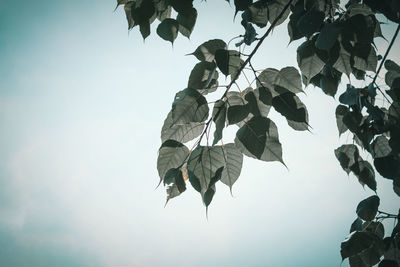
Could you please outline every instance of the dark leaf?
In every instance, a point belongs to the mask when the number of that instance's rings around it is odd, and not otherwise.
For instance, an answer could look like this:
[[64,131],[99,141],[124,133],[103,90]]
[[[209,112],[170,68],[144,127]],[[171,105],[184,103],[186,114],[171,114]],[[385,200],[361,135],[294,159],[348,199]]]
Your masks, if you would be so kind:
[[241,152],[248,156],[266,161],[279,161],[283,163],[282,156],[282,150],[281,145],[279,142],[278,134],[276,125],[270,119],[263,117],[258,116],[254,116],[239,129],[236,134],[235,143]]
[[346,144],[348,145],[343,145],[335,150],[335,155],[336,157],[339,161],[342,168],[349,174],[351,170],[350,171],[350,167],[354,165],[359,159],[359,153],[358,149],[355,145],[351,144]]
[[346,91],[341,95],[340,94],[339,101],[340,103],[351,106],[360,104],[360,90],[348,84]]
[[181,34],[188,38],[189,38],[194,28],[196,22],[197,16],[197,11],[195,8],[191,8],[190,12],[186,14],[184,13],[179,13],[177,16],[177,22],[179,23],[179,27],[178,29]]
[[219,142],[218,141],[222,139],[222,132],[225,126],[226,118],[226,114],[227,110],[225,101],[219,100],[215,103],[213,110],[212,118],[215,124],[216,130],[215,128],[213,145],[214,145]]
[[248,116],[250,111],[249,106],[250,105],[235,105],[233,106],[229,106],[227,110],[228,124],[235,124],[242,121],[243,120]]
[[385,157],[375,158],[374,161],[374,165],[379,174],[386,178],[394,180],[394,179],[398,179],[399,176],[400,178],[400,160],[399,156],[391,154]]
[[375,217],[377,213],[380,202],[380,200],[378,196],[374,195],[372,196],[367,198],[361,201],[358,205],[356,211],[358,217],[366,221],[372,221]]
[[337,22],[333,22],[335,23],[329,23],[324,26],[321,31],[316,40],[315,44],[316,48],[323,50],[330,51],[330,50],[334,45],[337,41],[337,40],[342,28],[341,24]]
[[384,227],[382,223],[380,222],[371,221],[367,221],[362,224],[362,231],[367,232],[369,232],[376,235],[378,237],[382,239],[384,238]]
[[317,55],[313,40],[309,40],[305,42],[297,49],[297,61],[300,69],[303,75],[307,77],[308,80],[319,74],[325,65],[324,61]]
[[372,147],[373,145],[373,157],[375,158],[379,158],[388,156],[391,152],[392,150],[390,146],[389,147],[389,142],[387,138],[383,135],[379,135],[374,141]]
[[232,50],[231,50],[220,49],[216,51],[215,56],[216,64],[223,74],[228,75],[234,73],[240,66],[240,55],[238,51]]
[[188,84],[188,88],[197,89],[203,94],[208,93],[215,91],[218,85],[218,73],[216,70],[216,66],[214,62],[203,61],[196,64],[190,74]]
[[363,222],[360,218],[356,218],[354,222],[352,224],[350,228],[350,233],[354,232],[355,231],[362,231],[362,228]]
[[156,31],[159,36],[163,39],[172,43],[173,43],[175,39],[176,39],[178,34],[179,24],[175,19],[167,18],[168,19],[164,19],[158,26]]
[[[383,244],[382,240],[377,237],[377,236],[367,232],[354,231],[341,243],[341,251],[342,260],[349,257],[358,256],[362,258],[362,260],[366,259],[374,253],[380,254],[378,258],[379,263],[379,258],[383,253]],[[364,255],[368,251],[370,255]],[[373,264],[366,266],[372,266]]]
[[312,9],[308,11],[298,20],[297,25],[298,30],[305,36],[310,37],[313,33],[318,32],[325,17],[325,13],[318,10]]

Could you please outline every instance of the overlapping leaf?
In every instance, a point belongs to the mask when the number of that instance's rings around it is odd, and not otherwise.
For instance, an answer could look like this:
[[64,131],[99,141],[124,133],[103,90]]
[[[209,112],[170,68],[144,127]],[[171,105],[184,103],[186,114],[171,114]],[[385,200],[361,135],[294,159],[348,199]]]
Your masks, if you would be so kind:
[[165,175],[170,169],[177,168],[182,166],[188,155],[189,151],[187,147],[180,143],[174,140],[167,140],[160,146],[157,162],[157,169],[161,180],[165,179]]

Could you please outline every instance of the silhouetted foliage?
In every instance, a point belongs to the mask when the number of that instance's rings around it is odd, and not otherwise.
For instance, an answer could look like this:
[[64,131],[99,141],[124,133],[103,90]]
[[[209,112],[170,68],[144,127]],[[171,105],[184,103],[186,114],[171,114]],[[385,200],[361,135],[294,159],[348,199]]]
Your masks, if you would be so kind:
[[[161,133],[162,144],[159,150],[157,164],[160,180],[167,188],[167,201],[186,191],[186,180],[201,194],[205,207],[209,206],[216,191],[216,184],[220,181],[231,188],[240,175],[244,155],[265,161],[279,161],[284,164],[277,126],[267,115],[272,107],[284,117],[293,129],[299,131],[309,130],[307,108],[296,94],[303,92],[303,85],[314,84],[329,96],[335,96],[343,74],[368,82],[368,86],[359,89],[348,83],[346,91],[339,96],[339,104],[335,113],[339,136],[348,130],[353,136],[354,144],[344,144],[334,151],[341,166],[348,174],[352,171],[362,186],[366,186],[376,193],[377,185],[375,170],[383,177],[392,180],[394,193],[400,195],[400,66],[386,58],[399,31],[398,27],[383,58],[377,55],[374,39],[383,36],[376,14],[381,13],[395,24],[400,23],[400,2],[396,0],[352,0],[341,3],[337,0],[234,0],[235,16],[240,13],[243,32],[235,49],[229,48],[223,40],[215,39],[204,42],[191,54],[199,60],[191,72],[186,89],[176,93],[171,110],[164,122]],[[359,203],[355,210],[358,218],[351,224],[350,235],[341,243],[341,255],[343,260],[348,258],[351,266],[400,266],[400,215],[390,214],[379,210],[380,199],[376,194]],[[150,35],[150,26],[157,18],[160,22],[156,31],[161,38],[173,44],[179,33],[189,38],[195,26],[198,14],[191,0],[118,0],[118,5],[124,5],[129,30],[138,25],[143,38]],[[286,20],[290,41],[305,38],[297,50],[298,69],[291,66],[280,70],[269,68],[257,72],[253,67],[251,61],[264,40],[274,28]],[[257,86],[235,91],[231,87],[244,72],[252,72]],[[239,127],[234,140],[223,143],[223,129],[235,123]],[[390,235],[385,238],[385,230],[381,221],[387,219],[393,219],[398,222]],[[383,65],[387,71],[385,77],[387,91],[376,84],[376,79]],[[205,95],[219,91],[222,96],[215,102],[211,112]],[[219,74],[230,77],[230,83],[225,86],[218,86]],[[241,53],[241,46],[254,44],[253,49],[249,56]],[[371,163],[360,156],[359,147],[372,156]],[[377,95],[386,99],[386,106],[375,103]],[[212,145],[208,145],[212,124],[215,129]],[[258,39],[257,29],[267,27],[266,32]],[[191,150],[184,144],[194,140]]]

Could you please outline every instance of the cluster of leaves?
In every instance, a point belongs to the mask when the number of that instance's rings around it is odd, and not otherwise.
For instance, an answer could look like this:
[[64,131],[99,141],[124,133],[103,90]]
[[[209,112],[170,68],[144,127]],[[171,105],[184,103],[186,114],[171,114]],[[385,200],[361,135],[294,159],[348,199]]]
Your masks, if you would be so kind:
[[[161,133],[161,139],[163,143],[160,149],[157,164],[161,182],[167,185],[167,200],[177,196],[186,190],[185,180],[188,179],[193,188],[200,192],[205,206],[209,205],[216,190],[215,185],[219,180],[231,188],[238,178],[242,167],[243,155],[266,161],[279,161],[283,163],[281,145],[276,124],[267,116],[272,107],[286,118],[289,125],[296,130],[308,130],[308,114],[305,106],[296,94],[302,92],[301,76],[295,67],[288,67],[278,70],[271,68],[266,69],[256,76],[256,88],[249,87],[242,91],[230,91],[226,89],[224,94],[214,105],[210,115],[209,104],[204,96],[215,91],[218,86],[218,73],[228,76],[234,77],[243,63],[238,50],[227,50],[225,42],[216,38],[206,42],[201,45],[192,53],[200,62],[195,65],[190,75],[187,88],[177,93],[173,102],[171,110],[164,122]],[[225,144],[222,141],[224,128],[232,125],[239,126],[234,142]],[[214,137],[211,146],[208,141],[211,122],[215,125]],[[199,137],[192,150],[183,144]],[[203,146],[201,142],[203,136],[207,136],[207,145]]]
[[[189,38],[195,25],[197,17],[197,11],[193,6],[193,0],[117,0],[117,7],[120,5],[124,5],[129,30],[138,25],[143,38],[147,38],[151,32],[151,24],[157,19],[161,22],[157,27],[156,33],[163,39],[172,43],[177,37],[179,33]],[[177,14],[175,18],[170,17],[173,9]]]
[[[302,84],[320,87],[325,94],[335,97],[343,74],[365,81],[368,72],[375,72],[381,57],[377,55],[374,38],[383,37],[376,13],[383,13],[390,21],[400,23],[400,5],[397,1],[351,0],[343,7],[338,0],[234,0],[235,16],[240,12],[244,32],[236,45],[239,49],[229,49],[223,40],[216,39],[205,42],[192,53],[199,61],[190,73],[187,88],[177,92],[161,131],[162,144],[159,150],[157,165],[160,181],[166,186],[167,201],[185,192],[187,180],[199,194],[207,208],[210,204],[216,191],[216,184],[220,181],[231,188],[240,176],[244,155],[264,161],[278,161],[284,164],[277,126],[268,116],[271,107],[285,117],[289,126],[298,131],[309,130],[307,108],[297,95],[303,91]],[[353,136],[354,143],[342,145],[334,151],[341,166],[348,174],[352,172],[363,186],[365,185],[375,192],[377,188],[375,170],[384,177],[392,180],[395,193],[400,196],[400,66],[386,58],[385,54],[378,71],[384,61],[387,72],[385,80],[389,89],[385,92],[375,84],[378,73],[369,85],[363,88],[356,88],[348,83],[347,89],[339,98],[340,104],[336,110],[336,120],[340,135],[349,130]],[[341,245],[342,259],[349,258],[350,266],[399,266],[400,223],[395,227],[391,235],[385,238],[382,220],[392,218],[396,220],[399,216],[378,211],[380,199],[375,195],[360,202],[356,210],[358,217],[351,226],[350,234]],[[144,39],[150,34],[150,25],[158,17],[157,35],[173,44],[179,33],[189,38],[196,22],[197,12],[193,5],[193,0],[118,0],[118,4],[124,4],[129,29],[138,25]],[[294,67],[286,67],[278,70],[271,67],[256,72],[251,63],[252,58],[263,41],[274,27],[286,21],[290,40],[306,39],[297,49],[297,61],[300,72]],[[256,81],[243,90],[233,91],[232,86],[244,71],[251,71]],[[223,143],[224,128],[238,126],[235,139],[227,143]],[[377,91],[388,100],[389,108],[375,104]],[[256,44],[250,55],[241,54],[240,46]],[[362,158],[358,146],[372,155],[373,165]],[[230,84],[221,87],[217,81],[221,75],[230,78]],[[212,93],[219,92],[222,87],[223,95],[216,101],[207,100]],[[268,25],[268,29],[259,39],[257,31]],[[214,125],[214,134],[211,143],[210,132]],[[172,9],[177,16],[171,19]]]
[[[377,106],[375,102],[377,86],[373,83],[364,88],[358,88],[348,85],[347,90],[338,98],[341,103],[336,110],[336,117],[339,135],[349,130],[353,134],[354,142],[372,156],[375,169],[383,177],[393,181],[393,191],[400,196],[400,152],[399,148],[400,112],[399,106],[400,94],[400,66],[388,59],[385,63],[386,70],[385,81],[389,89],[386,92],[392,99],[389,109]],[[380,200],[378,196],[374,195],[360,202],[356,210],[358,217],[352,224],[350,234],[342,244],[341,254],[343,259],[348,258],[351,266],[372,266],[380,262],[380,266],[398,266],[400,251],[399,247],[400,235],[400,223],[395,227],[390,237],[384,238],[384,228],[380,221],[390,217],[376,217]],[[377,185],[374,169],[370,163],[361,158],[358,148],[355,144],[346,144],[336,149],[335,154],[343,169],[348,173],[353,172],[363,186],[367,185],[371,190],[376,191]],[[383,255],[385,259],[379,261]],[[400,218],[400,213],[396,218]]]

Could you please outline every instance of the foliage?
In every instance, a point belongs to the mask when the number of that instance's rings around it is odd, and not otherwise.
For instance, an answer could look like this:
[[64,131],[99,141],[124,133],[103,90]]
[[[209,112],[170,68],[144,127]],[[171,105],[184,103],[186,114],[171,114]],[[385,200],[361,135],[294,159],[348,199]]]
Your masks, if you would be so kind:
[[[187,88],[176,93],[171,110],[164,122],[161,133],[162,144],[159,150],[157,165],[160,179],[167,187],[167,201],[185,192],[187,180],[199,194],[207,208],[216,192],[216,184],[220,181],[231,188],[240,175],[244,155],[264,161],[278,161],[284,164],[282,149],[276,124],[267,116],[272,107],[285,118],[289,126],[298,131],[310,130],[307,108],[297,95],[303,91],[303,84],[320,87],[325,94],[335,97],[342,74],[368,81],[368,86],[359,89],[348,83],[346,91],[339,96],[339,104],[335,113],[339,136],[348,130],[353,136],[354,144],[345,144],[333,151],[346,174],[353,173],[362,186],[366,186],[376,193],[377,185],[375,171],[385,178],[393,181],[394,192],[400,196],[400,66],[394,62],[386,59],[400,28],[396,32],[383,58],[378,57],[374,39],[383,36],[375,13],[381,13],[394,23],[400,23],[400,5],[398,1],[350,0],[345,5],[335,0],[234,0],[235,10],[234,16],[240,13],[243,32],[235,48],[229,48],[223,40],[217,39],[206,41],[191,54],[199,60],[189,76]],[[380,198],[375,194],[360,202],[356,208],[357,219],[351,224],[350,235],[341,243],[341,255],[343,260],[348,258],[351,266],[400,266],[400,260],[400,215],[389,214],[379,210]],[[198,14],[191,0],[118,0],[118,5],[124,5],[129,30],[138,25],[143,38],[150,35],[150,26],[156,18],[160,21],[156,31],[161,38],[173,43],[179,34],[189,38],[194,28]],[[287,20],[289,40],[305,39],[297,50],[297,60],[300,71],[291,66],[278,70],[270,67],[257,72],[250,61],[272,29]],[[232,87],[240,75],[250,72],[256,83],[254,89],[251,84],[244,90],[234,91]],[[224,129],[232,125],[238,126],[235,139],[227,143],[222,142]],[[397,223],[390,236],[385,237],[383,219],[395,219]],[[383,65],[386,69],[385,81],[388,89],[385,91],[376,84],[376,79]],[[218,86],[219,75],[230,76],[230,83],[225,86]],[[222,95],[216,102],[209,102],[206,95],[219,91]],[[245,45],[254,47],[250,55],[242,54],[240,48]],[[372,156],[372,162],[362,159],[359,148]],[[386,98],[387,105],[377,105],[376,100],[377,95]],[[214,125],[214,135],[211,146],[209,142],[212,125]],[[270,25],[259,39],[258,31]],[[192,144],[191,150],[186,146]]]

